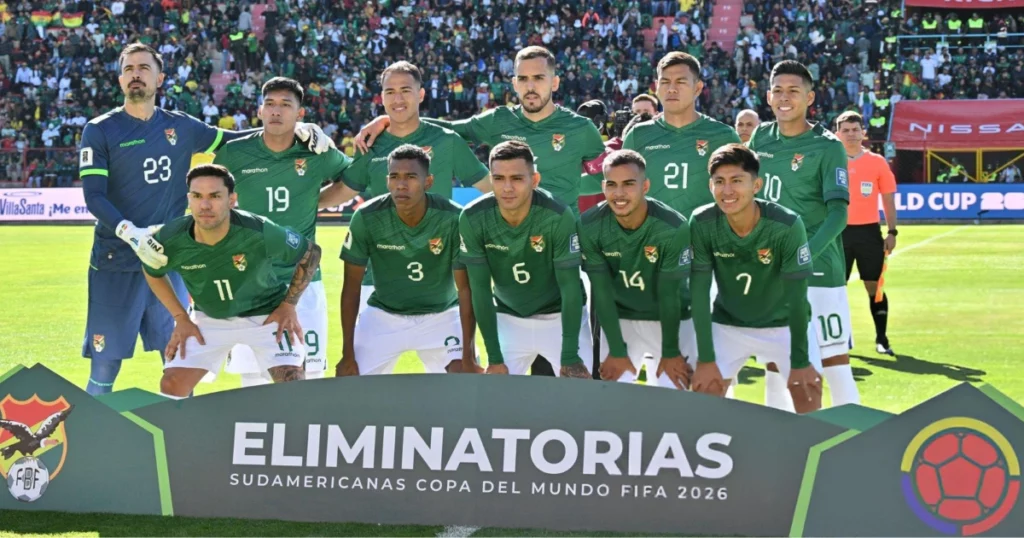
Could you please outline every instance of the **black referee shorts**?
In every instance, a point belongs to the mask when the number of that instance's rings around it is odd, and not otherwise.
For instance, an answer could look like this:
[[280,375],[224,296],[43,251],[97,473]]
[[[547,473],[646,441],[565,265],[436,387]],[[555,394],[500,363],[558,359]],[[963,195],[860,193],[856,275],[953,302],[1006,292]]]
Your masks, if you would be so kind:
[[880,223],[859,225],[848,225],[845,229],[842,237],[844,248],[846,264],[846,279],[850,278],[854,262],[856,261],[861,281],[877,281],[880,277],[884,261],[884,243]]

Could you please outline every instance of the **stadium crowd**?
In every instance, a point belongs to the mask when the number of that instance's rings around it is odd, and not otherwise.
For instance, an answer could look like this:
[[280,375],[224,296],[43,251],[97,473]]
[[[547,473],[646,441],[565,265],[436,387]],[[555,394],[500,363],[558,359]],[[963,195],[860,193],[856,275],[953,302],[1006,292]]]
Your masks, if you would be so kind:
[[[373,2],[306,0],[276,0],[259,16],[248,2],[206,3],[174,0],[126,2],[105,0],[94,2],[0,2],[0,140],[0,168],[9,178],[26,177],[34,185],[69,186],[74,177],[74,152],[57,150],[76,147],[86,120],[117,106],[123,98],[115,81],[120,44],[138,40],[156,47],[164,56],[166,80],[158,98],[159,107],[182,110],[209,123],[236,130],[257,126],[258,87],[274,75],[294,77],[308,89],[307,120],[317,122],[347,153],[353,153],[352,134],[382,111],[376,72],[396,59],[409,59],[427,72],[425,115],[460,119],[483,109],[516,103],[510,80],[515,50],[537,43],[557,52],[562,82],[555,99],[571,109],[591,99],[602,99],[611,111],[626,108],[636,94],[653,93],[655,64],[667,50],[682,50],[701,58],[706,85],[698,105],[703,112],[730,125],[740,109],[753,108],[765,119],[771,116],[764,97],[770,66],[784,58],[798,59],[810,68],[820,90],[810,117],[830,123],[845,110],[858,108],[870,124],[869,138],[884,139],[892,94],[918,98],[899,85],[916,64],[904,60],[898,68],[896,38],[902,19],[898,1],[822,0],[746,2],[735,49],[707,39],[713,0],[556,2],[552,0],[387,0]],[[218,94],[210,75],[232,73],[232,81]],[[653,46],[645,42],[644,31],[653,34]],[[657,16],[673,16],[667,24]]]

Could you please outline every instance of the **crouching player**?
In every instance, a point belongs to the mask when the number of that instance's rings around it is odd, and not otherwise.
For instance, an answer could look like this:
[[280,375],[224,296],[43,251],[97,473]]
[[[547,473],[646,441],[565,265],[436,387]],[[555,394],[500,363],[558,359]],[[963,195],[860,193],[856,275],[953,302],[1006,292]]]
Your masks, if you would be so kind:
[[[462,208],[443,196],[426,192],[433,184],[428,154],[418,146],[404,144],[392,151],[388,157],[387,194],[379,196],[362,205],[353,216],[341,253],[346,266],[341,299],[341,312],[344,341],[342,358],[336,368],[336,376],[390,374],[397,364],[401,353],[416,350],[428,374],[460,371],[464,363],[479,371],[475,361],[475,323],[466,271],[458,261],[458,220]],[[363,278],[369,262],[376,285],[363,312],[359,312]]]
[[686,358],[696,356],[696,346],[685,283],[691,266],[689,225],[683,216],[663,203],[645,196],[650,188],[644,157],[632,150],[621,150],[610,154],[603,164],[603,190],[606,200],[583,213],[579,227],[584,267],[590,277],[594,306],[602,328],[600,344],[601,363],[600,372],[603,379],[634,383],[645,354],[660,358],[653,369],[650,384],[666,387],[688,388],[690,373]]
[[[191,214],[174,219],[155,235],[169,261],[160,269],[144,266],[147,281],[154,294],[174,317],[175,327],[165,352],[165,365],[161,385],[161,394],[173,398],[185,398],[208,371],[217,371],[233,345],[245,343],[251,347],[258,363],[278,382],[303,379],[304,350],[296,306],[319,265],[321,249],[293,230],[278,226],[262,217],[231,208],[237,203],[234,179],[227,169],[218,165],[201,165],[190,170],[186,178]],[[170,270],[180,273],[195,305],[195,319],[190,319],[166,275]],[[290,283],[283,281],[274,266],[291,265],[295,267]]]
[[[812,272],[811,256],[803,223],[798,215],[773,202],[753,199],[762,186],[757,156],[742,144],[729,144],[714,152],[708,164],[715,204],[701,207],[694,212],[690,222],[694,254],[691,280],[693,317],[699,353],[692,384],[694,391],[723,395],[748,358],[755,355],[760,363],[774,362],[787,382],[797,413],[806,413],[821,408],[821,362],[817,346],[808,345],[817,338],[809,322],[810,308],[806,298],[808,279]],[[717,282],[718,292],[713,313],[709,304],[712,273]]]

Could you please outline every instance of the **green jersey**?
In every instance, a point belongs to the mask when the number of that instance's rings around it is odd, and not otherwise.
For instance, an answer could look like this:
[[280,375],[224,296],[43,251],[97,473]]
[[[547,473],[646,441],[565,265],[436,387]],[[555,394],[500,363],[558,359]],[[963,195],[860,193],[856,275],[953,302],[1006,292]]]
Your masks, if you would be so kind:
[[[352,163],[351,158],[334,148],[322,154],[315,154],[298,142],[283,152],[273,152],[264,143],[262,130],[232,141],[218,151],[213,163],[225,166],[235,178],[239,208],[272,219],[276,224],[294,229],[315,243],[316,223],[320,190],[325,183],[340,181],[342,172]],[[278,269],[282,278],[289,282],[294,267],[283,266]],[[319,267],[313,277],[314,282],[322,279]]]
[[369,264],[375,280],[388,285],[376,287],[366,304],[394,314],[405,315],[417,315],[444,312],[459,303],[452,270],[460,268],[458,260],[458,220],[462,207],[437,194],[427,193],[427,211],[421,222],[411,228],[399,218],[391,194],[379,196],[361,205],[353,215],[340,257],[346,262],[365,267]]
[[741,143],[738,134],[730,127],[699,113],[696,121],[678,129],[666,123],[663,117],[636,125],[624,139],[622,149],[631,149],[641,154],[646,162],[647,175],[651,183],[648,196],[665,203],[688,219],[695,208],[715,202],[711,191],[707,163],[712,153],[720,147],[730,143]]
[[[151,276],[160,277],[171,271],[178,272],[182,277],[197,310],[213,318],[220,319],[268,315],[278,307],[286,295],[295,266],[309,248],[310,241],[294,230],[282,227],[261,216],[244,211],[231,209],[229,233],[215,245],[201,244],[194,239],[194,218],[190,215],[176,218],[159,230],[154,238],[163,245],[169,263],[159,270],[143,265],[144,270]],[[282,266],[292,267],[292,272],[286,277],[277,269]]]
[[[660,201],[648,198],[648,216],[636,230],[625,230],[617,221],[607,202],[603,202],[585,212],[581,217],[579,228],[584,268],[588,273],[609,272],[612,276],[617,309],[620,319],[641,320],[659,320],[658,293],[657,284],[659,276],[663,274],[682,279],[688,277],[691,261],[689,224],[681,215]],[[687,286],[681,287],[683,311],[681,319],[690,319],[690,303]]]
[[492,276],[497,312],[524,318],[539,314],[557,313],[561,311],[561,294],[556,282],[555,269],[579,267],[581,263],[581,253],[576,227],[576,217],[568,207],[543,190],[538,189],[534,191],[528,216],[514,228],[503,218],[493,193],[485,195],[466,206],[459,221],[462,245],[461,261],[466,264],[488,264]]
[[788,326],[788,309],[780,279],[808,278],[811,274],[811,255],[804,226],[798,215],[776,203],[760,200],[754,200],[762,213],[753,230],[745,238],[738,237],[717,205],[712,204],[696,209],[690,221],[693,251],[693,271],[713,272],[718,288],[711,320],[724,325],[756,328]]
[[[806,233],[813,237],[824,222],[827,214],[826,202],[835,199],[849,203],[849,192],[846,151],[841,142],[819,123],[807,132],[795,137],[781,136],[777,122],[769,122],[760,125],[753,134],[748,147],[758,155],[760,162],[760,174],[764,182],[759,198],[776,202],[800,215],[806,227]],[[820,252],[814,252],[814,275],[808,285],[814,287],[837,287],[846,285],[845,260],[840,235]]]
[[464,120],[440,123],[473,142],[486,144],[492,147],[506,140],[519,140],[529,145],[534,155],[537,170],[541,177],[540,186],[549,192],[554,198],[572,208],[573,212],[577,212],[581,178],[584,173],[584,163],[600,156],[605,150],[601,136],[592,121],[561,106],[556,106],[554,113],[537,123],[528,119],[523,115],[521,105],[513,108],[501,106]]

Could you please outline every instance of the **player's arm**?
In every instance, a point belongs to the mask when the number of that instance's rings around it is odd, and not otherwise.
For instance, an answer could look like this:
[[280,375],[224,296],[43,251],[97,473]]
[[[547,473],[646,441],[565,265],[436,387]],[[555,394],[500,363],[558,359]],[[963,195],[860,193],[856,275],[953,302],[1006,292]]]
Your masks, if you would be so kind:
[[359,375],[354,349],[354,334],[361,298],[361,285],[369,259],[367,235],[362,219],[362,213],[357,210],[352,219],[340,256],[344,263],[344,279],[340,300],[341,322],[343,334],[343,348],[342,357],[336,368],[336,376]]
[[491,183],[489,169],[479,160],[466,141],[460,138],[458,139],[452,138],[453,147],[454,171],[456,176],[463,185],[473,187],[485,194],[494,191]]
[[848,218],[849,190],[848,186],[847,157],[844,147],[837,142],[829,145],[823,157],[819,173],[822,183],[822,190],[827,212],[825,220],[810,240],[810,246],[813,257],[817,257],[830,243],[834,242],[846,227]]
[[452,121],[432,118],[421,118],[422,121],[452,130],[465,140],[474,144],[486,143],[488,117],[493,115],[485,112],[465,119]]
[[797,218],[786,235],[781,249],[783,253],[781,274],[785,298],[789,307],[788,313],[791,342],[791,366],[794,370],[810,366],[808,351],[808,324],[810,320],[810,307],[807,299],[808,279],[812,274],[812,250],[806,239],[806,233],[802,219]]
[[366,154],[360,156],[341,169],[335,183],[321,190],[318,203],[318,209],[341,206],[346,203],[368,188],[369,183],[368,170],[372,155]]
[[337,149],[333,149],[328,153],[330,162],[327,164],[334,170],[331,185],[321,189],[318,202],[318,210],[333,207],[341,206],[356,196],[359,193],[344,182],[344,173],[355,163],[352,159]]
[[580,267],[582,259],[575,215],[567,209],[560,216],[553,234],[553,260],[556,281],[561,297],[561,316],[562,330],[561,365],[564,373],[570,367],[573,374],[580,373],[585,377],[590,377],[579,355],[579,332],[581,327],[583,303],[584,299],[580,274]]
[[699,363],[714,363],[716,358],[712,337],[711,306],[711,293],[713,261],[710,243],[695,225],[696,215],[690,219],[692,258],[691,275],[690,280],[692,317],[696,335]]
[[[210,125],[189,115],[184,116],[190,120],[192,128],[193,153],[214,153],[230,141],[261,131],[261,128],[256,128],[244,130],[226,130]],[[307,147],[312,153],[321,154],[335,147],[333,142],[317,124],[298,122],[295,127],[295,134]]]
[[462,368],[462,373],[482,373],[482,369],[477,365],[476,358],[475,340],[476,330],[476,319],[472,303],[472,294],[469,275],[464,265],[454,270],[454,278],[458,295],[460,320],[462,329],[462,341],[463,345]]
[[601,156],[606,150],[602,136],[593,122],[588,120],[583,130],[582,155],[582,161],[585,162],[591,161]]
[[603,172],[603,163],[606,157],[611,153],[611,149],[607,149],[596,158],[584,162],[583,167],[583,172],[580,184],[580,191],[581,195],[593,195],[602,193]]
[[278,327],[276,332],[277,342],[281,342],[282,335],[289,336],[293,343],[301,343],[304,332],[298,319],[296,309],[299,299],[310,283],[319,265],[321,257],[321,248],[292,229],[282,227],[265,220],[263,231],[267,258],[284,266],[295,265],[293,275],[282,301],[274,311],[265,319],[264,326],[277,322]]
[[180,302],[170,280],[165,274],[173,268],[168,266],[157,268],[143,265],[143,274],[149,287],[153,293],[172,316],[175,324],[171,337],[163,351],[165,360],[170,361],[180,354],[181,359],[186,357],[185,349],[188,338],[194,337],[200,345],[205,345],[205,341],[199,329],[189,316],[186,308]]
[[690,252],[691,236],[688,223],[684,219],[664,247],[658,274],[657,291],[659,306],[659,316],[662,338],[662,359],[683,357],[679,346],[679,330],[683,308],[681,289],[691,270],[691,256]]
[[[491,284],[491,273],[484,250],[484,242],[465,211],[459,217],[460,247],[460,262],[465,265],[470,291],[470,297],[474,315],[484,342],[488,357],[489,370],[494,366],[504,364],[498,337],[496,312]],[[460,291],[460,314],[462,296]]]
[[598,243],[595,230],[588,233],[584,224],[580,223],[579,228],[579,237],[582,250],[583,267],[590,279],[593,305],[609,347],[608,352],[610,358],[628,358],[628,350],[621,331],[620,320],[615,299],[615,294],[613,281],[607,261]]
[[[897,185],[893,172],[886,161],[880,157],[879,160],[879,184],[883,205],[886,224],[889,231],[893,231],[897,229],[897,215],[894,196],[897,189]],[[893,234],[886,235],[885,244],[886,250],[891,252],[895,248],[896,238]]]

